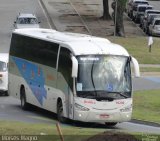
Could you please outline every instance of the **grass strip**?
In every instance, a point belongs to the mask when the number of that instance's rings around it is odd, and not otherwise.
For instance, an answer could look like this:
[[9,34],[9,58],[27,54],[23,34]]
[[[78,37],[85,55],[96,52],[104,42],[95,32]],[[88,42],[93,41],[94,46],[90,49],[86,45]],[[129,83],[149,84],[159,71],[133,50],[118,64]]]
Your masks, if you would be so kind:
[[133,101],[133,117],[134,119],[138,119],[148,121],[159,123],[160,123],[160,90],[148,90],[146,91],[138,91],[134,92]]
[[147,51],[149,50],[148,45],[148,37],[145,37],[137,36],[135,37],[128,37],[124,38],[120,37],[109,37],[108,39],[114,43],[120,44],[121,45],[125,48],[126,48],[130,55],[134,56],[137,60],[138,60],[139,64],[160,64],[160,38],[153,37],[153,42],[154,42],[152,46],[152,50],[151,52]]

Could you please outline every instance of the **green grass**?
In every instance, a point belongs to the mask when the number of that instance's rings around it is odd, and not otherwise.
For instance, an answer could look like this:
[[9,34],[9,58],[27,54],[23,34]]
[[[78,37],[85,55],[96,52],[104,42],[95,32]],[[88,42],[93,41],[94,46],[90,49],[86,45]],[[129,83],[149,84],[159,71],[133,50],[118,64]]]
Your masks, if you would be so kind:
[[140,70],[142,72],[160,72],[160,68],[156,68],[150,67],[151,68],[145,67],[141,67]]
[[[26,123],[14,121],[0,121],[0,135],[18,135],[16,136],[23,135],[36,135],[39,137],[38,141],[45,140],[49,141],[52,140],[56,141],[60,141],[60,138],[55,124],[54,123],[50,125],[46,124],[34,123]],[[77,141],[81,141],[79,140],[85,139],[99,133],[101,133],[105,131],[105,129],[84,128],[73,126],[75,127],[70,126],[60,125],[61,126],[61,130],[64,136],[65,140],[66,141],[70,141],[72,138],[72,141],[76,140]],[[42,134],[44,135],[46,136],[42,136]]]
[[151,54],[148,50],[148,37],[128,37],[124,38],[120,37],[109,37],[108,39],[114,43],[120,44],[121,45],[126,48],[130,55],[134,56],[137,60],[138,60],[139,64],[160,64],[160,38],[153,37],[153,40],[154,42],[152,46],[152,50]]
[[133,109],[133,117],[134,119],[138,119],[142,120],[151,121],[155,122],[160,123],[160,90],[149,90],[145,91],[140,91],[134,92]]
[[[39,134],[43,133],[47,135],[58,135],[57,128],[55,123],[48,125],[50,124],[33,123],[29,123],[13,121],[0,121],[0,134],[5,135],[11,135],[9,134],[16,135],[24,134],[27,135],[41,135]],[[103,129],[83,128],[74,126],[74,127],[66,125],[59,125],[62,127],[62,131],[64,135],[91,135],[97,133],[103,132],[105,130]],[[74,128],[74,132],[72,131]]]
[[[36,140],[39,141],[61,141],[55,124],[47,125],[49,124],[31,123],[26,123],[11,121],[0,121],[0,141],[2,137],[11,137],[18,140],[22,140],[21,137],[31,137]],[[81,127],[60,125],[64,140],[67,141],[84,141],[89,138],[94,136],[95,135],[103,135],[103,133],[107,134],[109,138],[111,135],[115,137],[117,136],[122,137],[129,134],[129,135],[133,135],[132,138],[135,136],[136,137],[141,139],[142,133],[134,132],[134,133],[119,131],[119,129],[115,130],[104,128],[105,129],[95,128],[83,128]]]

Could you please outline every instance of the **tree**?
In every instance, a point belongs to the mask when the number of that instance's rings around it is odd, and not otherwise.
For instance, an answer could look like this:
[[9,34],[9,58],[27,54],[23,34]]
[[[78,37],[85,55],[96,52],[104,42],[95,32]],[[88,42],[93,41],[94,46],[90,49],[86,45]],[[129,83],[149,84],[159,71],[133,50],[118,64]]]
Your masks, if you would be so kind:
[[[115,30],[115,34],[118,36],[123,36],[124,38],[125,34],[123,20],[123,13],[124,13],[127,0],[115,0],[112,4],[112,8],[114,9],[114,14],[113,15],[115,26],[116,24]],[[116,12],[116,19],[114,16]]]
[[103,14],[102,19],[106,20],[110,20],[111,18],[110,14],[109,13],[109,5],[108,0],[103,0]]
[[117,0],[117,9],[116,24],[116,34],[119,36],[125,36],[124,26],[123,21],[123,13],[124,13],[127,0]]

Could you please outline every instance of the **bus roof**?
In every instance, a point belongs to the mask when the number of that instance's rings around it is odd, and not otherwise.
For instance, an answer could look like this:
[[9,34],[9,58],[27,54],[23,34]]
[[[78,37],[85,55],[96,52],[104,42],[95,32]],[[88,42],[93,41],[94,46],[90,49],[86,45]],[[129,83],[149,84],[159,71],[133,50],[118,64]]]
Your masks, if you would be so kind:
[[43,28],[37,29],[37,28],[35,29],[32,28],[28,29],[17,29],[12,32],[14,33],[31,37],[35,38],[49,41],[58,43],[63,46],[66,47],[72,51],[74,55],[96,54],[105,54],[118,55],[129,56],[128,52],[121,46],[116,44],[111,43],[108,39],[92,36],[84,34],[75,33],[65,32],[60,32],[55,30],[49,29],[41,29]]

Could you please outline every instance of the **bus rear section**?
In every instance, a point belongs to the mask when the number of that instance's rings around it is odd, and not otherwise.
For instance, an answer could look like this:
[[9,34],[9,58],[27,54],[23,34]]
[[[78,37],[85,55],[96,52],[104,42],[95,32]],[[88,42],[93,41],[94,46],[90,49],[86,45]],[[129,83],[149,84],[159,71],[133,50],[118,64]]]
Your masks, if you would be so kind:
[[3,95],[8,95],[8,53],[0,53],[0,93],[5,94]]

